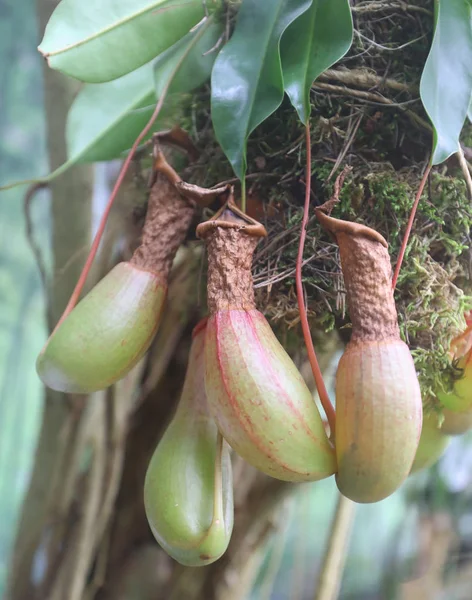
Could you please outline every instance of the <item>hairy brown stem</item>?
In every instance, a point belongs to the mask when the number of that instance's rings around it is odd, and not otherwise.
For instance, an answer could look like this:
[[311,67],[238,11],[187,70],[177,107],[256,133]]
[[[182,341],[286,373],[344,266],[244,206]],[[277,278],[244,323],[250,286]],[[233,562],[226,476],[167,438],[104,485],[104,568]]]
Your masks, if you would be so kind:
[[317,216],[324,228],[334,235],[339,246],[343,273],[348,299],[349,311],[353,326],[351,342],[378,341],[395,338],[399,339],[397,316],[391,285],[391,268],[387,242],[379,233],[365,226],[329,217],[321,210],[317,210]]
[[210,315],[222,310],[238,309],[245,310],[251,310],[255,308],[252,272],[251,273],[253,253],[261,237],[266,235],[265,228],[256,221],[243,214],[231,201],[225,205],[210,221],[200,224],[197,230],[197,234],[206,241],[208,250],[208,273],[207,294],[208,308]]
[[207,239],[208,257],[209,262],[208,269],[208,307],[210,314],[223,310],[236,309],[250,310],[255,308],[253,284],[251,269],[253,252],[258,242],[257,238],[252,237],[236,229],[219,228],[213,230]]
[[165,175],[158,173],[156,181],[153,186],[151,191],[141,244],[132,257],[131,262],[140,268],[159,273],[166,279],[177,251],[184,240],[195,212],[195,203],[181,195],[176,189],[174,184]]

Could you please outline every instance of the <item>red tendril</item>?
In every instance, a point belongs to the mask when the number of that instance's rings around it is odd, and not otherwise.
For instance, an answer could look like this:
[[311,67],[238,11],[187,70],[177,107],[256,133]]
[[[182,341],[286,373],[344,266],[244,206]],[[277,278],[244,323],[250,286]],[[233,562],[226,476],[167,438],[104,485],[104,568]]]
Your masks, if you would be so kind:
[[148,134],[159,114],[166,96],[166,90],[164,90],[158,101],[151,117],[133,144],[121,168],[103,214],[101,219],[88,256],[80,276],[64,311],[55,328],[56,330],[59,326],[72,310],[77,303],[96,255],[105,229],[109,214],[137,148],[146,135]]
[[310,331],[304,297],[302,279],[302,272],[303,254],[306,235],[306,230],[309,217],[309,210],[311,190],[311,140],[309,123],[306,126],[306,184],[304,210],[300,236],[298,253],[296,265],[296,283],[297,297],[301,323],[305,344],[307,349],[308,357],[312,370],[320,400],[327,417],[331,433],[331,438],[334,438],[336,417],[334,408],[329,398],[316,355]]
[[395,289],[398,278],[404,257],[406,251],[406,247],[410,236],[418,205],[432,166],[430,162],[426,169],[417,192],[416,197],[411,212],[398,257],[392,281],[392,288]]

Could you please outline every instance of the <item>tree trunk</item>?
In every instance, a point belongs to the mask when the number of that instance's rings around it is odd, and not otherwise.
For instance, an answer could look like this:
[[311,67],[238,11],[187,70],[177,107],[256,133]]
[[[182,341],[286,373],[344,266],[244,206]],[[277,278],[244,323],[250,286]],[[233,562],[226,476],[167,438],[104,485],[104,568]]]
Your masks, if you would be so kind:
[[[46,546],[50,541],[51,527],[62,521],[62,491],[68,479],[68,461],[73,441],[78,429],[78,416],[83,410],[85,399],[69,397],[51,390],[45,390],[45,400],[41,427],[33,472],[20,519],[14,550],[14,559],[10,571],[9,596],[12,600],[36,597],[34,579],[40,579],[41,552],[47,553]],[[79,275],[90,240],[93,174],[93,166],[77,166],[51,184],[51,209],[53,268],[47,301],[47,318],[50,330],[62,313]],[[49,163],[51,170],[66,161],[65,128],[67,112],[77,90],[77,83],[51,70],[44,62],[44,96]],[[54,0],[38,0],[38,13],[41,33],[58,1]]]

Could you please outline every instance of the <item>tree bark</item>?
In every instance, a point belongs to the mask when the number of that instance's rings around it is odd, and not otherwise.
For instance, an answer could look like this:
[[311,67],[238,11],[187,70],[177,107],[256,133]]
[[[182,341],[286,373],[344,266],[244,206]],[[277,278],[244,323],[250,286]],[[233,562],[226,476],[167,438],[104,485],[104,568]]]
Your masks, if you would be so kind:
[[[82,411],[85,399],[68,397],[47,389],[34,467],[28,491],[24,502],[13,553],[13,563],[11,567],[8,596],[11,600],[36,598],[35,583],[41,558],[39,552],[46,542],[49,528],[59,514],[55,495],[62,482],[58,478],[66,475],[67,459],[78,425],[77,415]],[[51,210],[53,270],[47,301],[47,319],[50,330],[64,309],[80,272],[90,240],[93,175],[92,166],[77,166],[51,184]],[[67,112],[77,90],[77,83],[52,70],[44,62],[44,94],[47,140],[50,168],[54,169],[66,160],[65,127]],[[45,24],[57,4],[58,0],[37,0],[40,30],[44,31]]]

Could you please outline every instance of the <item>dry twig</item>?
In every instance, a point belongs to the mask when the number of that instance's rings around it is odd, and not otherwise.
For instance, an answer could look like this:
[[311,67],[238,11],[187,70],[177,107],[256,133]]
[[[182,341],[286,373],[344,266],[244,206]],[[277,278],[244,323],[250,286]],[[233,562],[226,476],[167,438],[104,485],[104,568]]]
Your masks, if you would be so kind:
[[349,541],[355,514],[355,503],[348,499],[339,493],[333,521],[321,571],[319,582],[315,596],[315,600],[336,600],[340,589],[342,579],[342,575],[349,545]]
[[327,92],[335,94],[339,94],[356,98],[372,103],[385,105],[398,108],[407,114],[410,119],[423,128],[428,131],[432,131],[432,126],[413,111],[405,107],[405,103],[396,103],[390,99],[378,93],[368,92],[345,87],[320,82],[316,82],[313,86],[313,90]]
[[420,6],[409,4],[400,0],[386,0],[382,1],[377,1],[365,2],[353,7],[352,8],[353,13],[360,15],[370,14],[380,12],[399,10],[407,12],[418,12],[429,16],[433,16],[432,11]]

